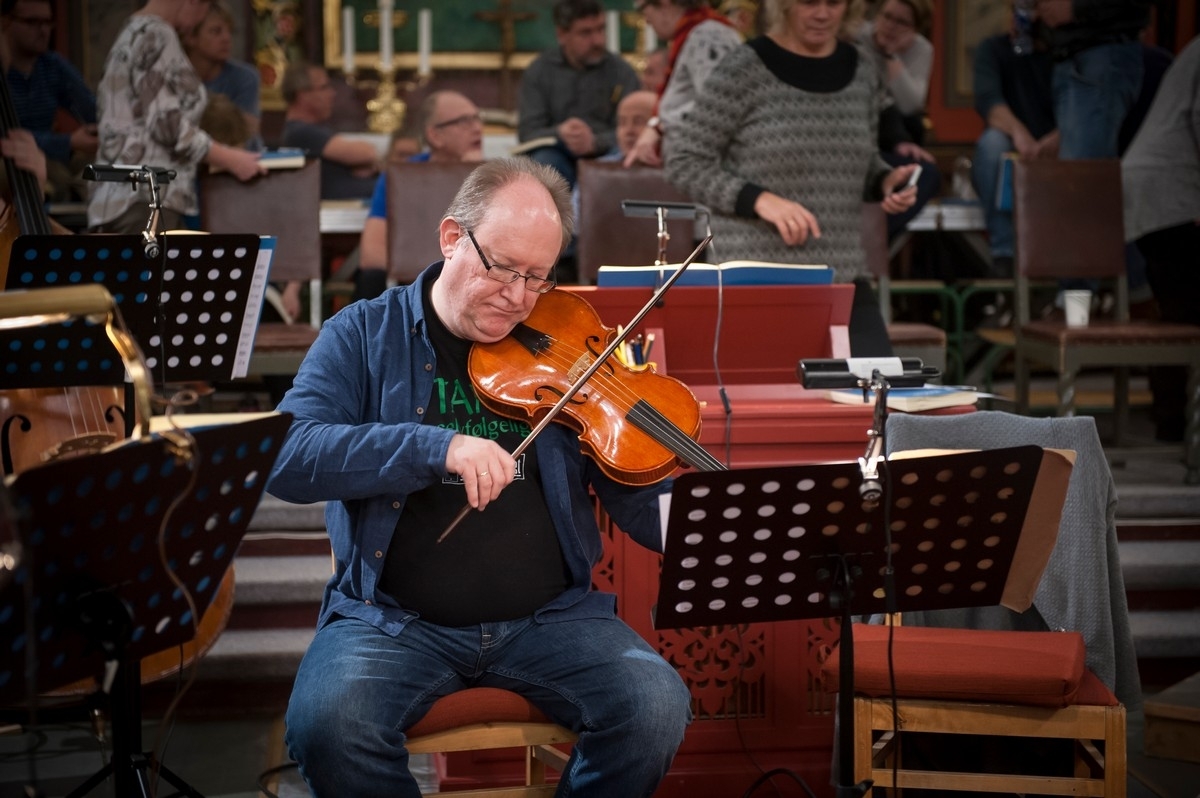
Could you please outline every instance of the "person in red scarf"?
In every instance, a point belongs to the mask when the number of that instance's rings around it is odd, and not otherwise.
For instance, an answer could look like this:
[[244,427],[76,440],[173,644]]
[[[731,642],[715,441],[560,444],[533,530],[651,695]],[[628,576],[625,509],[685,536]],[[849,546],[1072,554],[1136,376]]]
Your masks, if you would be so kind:
[[627,153],[624,163],[626,167],[639,163],[661,167],[663,136],[693,105],[701,86],[724,55],[742,43],[740,35],[726,18],[711,8],[705,0],[637,0],[635,6],[660,39],[669,40],[667,75],[655,115],[643,132],[634,148]]

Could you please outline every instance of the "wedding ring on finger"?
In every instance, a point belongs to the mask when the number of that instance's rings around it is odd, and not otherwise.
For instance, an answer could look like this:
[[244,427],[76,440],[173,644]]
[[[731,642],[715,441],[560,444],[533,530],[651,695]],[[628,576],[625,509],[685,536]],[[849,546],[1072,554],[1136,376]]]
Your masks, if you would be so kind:
[[480,472],[476,475],[480,478],[485,477],[489,475],[489,471],[482,471],[484,472]]

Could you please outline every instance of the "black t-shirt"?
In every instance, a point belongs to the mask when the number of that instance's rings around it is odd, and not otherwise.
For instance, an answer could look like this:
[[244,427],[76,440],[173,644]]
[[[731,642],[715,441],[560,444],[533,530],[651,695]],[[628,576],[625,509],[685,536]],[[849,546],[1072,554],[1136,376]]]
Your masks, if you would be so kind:
[[[436,540],[466,504],[466,492],[458,475],[448,474],[440,481],[408,496],[388,551],[379,589],[406,608],[439,625],[456,627],[526,617],[566,590],[568,579],[560,544],[543,495],[534,445],[518,456],[516,479],[482,512],[472,511],[440,545]],[[510,453],[529,435],[530,425],[494,414],[479,402],[469,377],[467,361],[472,343],[452,335],[433,313],[427,290],[424,300],[426,318],[437,359],[435,386],[423,423],[440,425],[464,434],[493,439]]]

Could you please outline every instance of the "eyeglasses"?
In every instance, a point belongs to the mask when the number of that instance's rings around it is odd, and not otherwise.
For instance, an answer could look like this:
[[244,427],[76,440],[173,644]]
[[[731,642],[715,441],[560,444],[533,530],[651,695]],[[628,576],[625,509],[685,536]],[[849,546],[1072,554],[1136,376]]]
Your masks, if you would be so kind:
[[915,28],[915,24],[914,22],[887,12],[881,12],[879,15],[880,18],[895,26],[903,28]]
[[55,28],[55,22],[53,19],[28,17],[14,17],[13,20],[18,23],[32,27],[40,27],[50,29]]
[[466,114],[444,121],[432,124],[435,129],[441,129],[454,126],[482,123],[482,118],[480,113],[477,112],[472,114]]
[[467,236],[473,245],[485,269],[487,276],[494,281],[507,285],[521,279],[525,280],[525,289],[531,292],[542,294],[549,292],[556,286],[556,281],[531,275],[525,275],[508,268],[491,264],[487,259],[471,231],[465,230]]

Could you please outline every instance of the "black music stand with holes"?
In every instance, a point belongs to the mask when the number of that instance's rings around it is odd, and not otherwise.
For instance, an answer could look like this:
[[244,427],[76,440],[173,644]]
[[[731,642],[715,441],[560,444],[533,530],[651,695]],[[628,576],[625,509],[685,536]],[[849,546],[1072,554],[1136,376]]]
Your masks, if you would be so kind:
[[[192,430],[195,451],[192,467],[178,457],[173,443],[157,436],[87,457],[66,459],[22,472],[9,487],[24,528],[23,557],[13,583],[0,591],[0,646],[19,661],[32,655],[34,666],[26,668],[6,660],[0,664],[0,698],[21,700],[110,670],[113,750],[110,762],[67,796],[83,797],[112,776],[117,796],[150,795],[148,779],[155,773],[191,798],[203,797],[141,747],[140,660],[145,657],[192,640],[195,625],[183,591],[192,595],[201,616],[216,594],[257,505],[292,417],[281,413],[244,422]],[[157,531],[165,520],[162,542],[170,572],[162,566]],[[33,594],[31,629],[26,626],[26,588]]]
[[262,252],[267,260],[260,265],[260,237],[249,234],[196,235],[167,233],[160,236],[162,254],[157,258],[146,257],[141,236],[114,234],[68,235],[22,235],[13,242],[6,288],[11,290],[91,283],[102,283],[112,294],[130,332],[142,350],[148,368],[160,383],[225,380],[242,376],[252,347],[268,277],[269,251]]
[[[886,612],[1000,604],[1011,578],[1036,581],[1042,570],[1034,564],[1012,567],[1043,457],[1041,447],[1025,446],[888,461],[889,492],[878,502],[865,501],[858,492],[864,477],[859,463],[842,463],[687,473],[675,478],[655,623],[657,629],[833,617],[840,617],[839,773],[835,774],[838,798],[863,795],[871,783],[853,784],[853,641],[850,616]],[[884,521],[891,526],[891,566],[897,585],[890,589]]]

